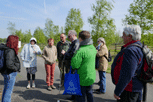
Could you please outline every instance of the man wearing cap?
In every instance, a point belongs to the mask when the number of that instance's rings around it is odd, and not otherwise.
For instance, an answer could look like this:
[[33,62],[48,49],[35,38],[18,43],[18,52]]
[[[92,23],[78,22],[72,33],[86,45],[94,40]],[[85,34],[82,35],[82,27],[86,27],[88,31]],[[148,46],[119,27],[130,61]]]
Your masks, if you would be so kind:
[[41,54],[41,50],[39,46],[37,44],[36,45],[37,41],[33,36],[30,40],[30,43],[24,45],[24,46],[20,54],[20,56],[23,62],[23,67],[25,67],[27,72],[27,77],[28,83],[27,88],[28,90],[31,86],[30,87],[31,74],[32,76],[32,80],[33,80],[32,84],[32,88],[35,88],[35,81],[34,83],[35,79],[35,74],[37,71],[37,55],[40,55]]

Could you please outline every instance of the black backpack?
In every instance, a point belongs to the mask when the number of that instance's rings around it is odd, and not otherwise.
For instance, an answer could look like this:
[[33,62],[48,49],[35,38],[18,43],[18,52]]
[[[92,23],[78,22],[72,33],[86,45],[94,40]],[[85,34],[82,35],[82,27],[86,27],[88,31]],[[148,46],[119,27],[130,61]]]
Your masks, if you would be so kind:
[[104,57],[108,60],[106,61],[110,62],[112,61],[112,57],[109,49],[108,54],[108,59],[104,54]]
[[4,67],[4,49],[0,49],[0,73],[3,71]]

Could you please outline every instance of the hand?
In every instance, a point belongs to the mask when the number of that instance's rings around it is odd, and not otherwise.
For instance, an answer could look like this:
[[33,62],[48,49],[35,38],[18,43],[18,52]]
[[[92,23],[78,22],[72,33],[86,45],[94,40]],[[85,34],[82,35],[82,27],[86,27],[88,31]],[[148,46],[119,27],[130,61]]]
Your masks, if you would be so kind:
[[36,48],[37,47],[33,46],[33,49],[36,50]]
[[61,52],[64,56],[65,52],[63,49]]
[[118,100],[120,100],[120,97],[118,96],[114,93],[114,98]]

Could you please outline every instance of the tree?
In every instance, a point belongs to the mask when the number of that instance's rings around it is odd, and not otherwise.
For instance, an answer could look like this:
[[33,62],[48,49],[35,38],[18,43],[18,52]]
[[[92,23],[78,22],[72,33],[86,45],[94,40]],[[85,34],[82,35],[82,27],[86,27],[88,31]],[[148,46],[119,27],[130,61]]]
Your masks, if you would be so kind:
[[45,26],[45,30],[44,28],[45,35],[49,38],[54,38],[54,25],[52,20],[48,18],[46,21]]
[[39,44],[42,43],[40,44],[45,44],[46,42],[46,38],[44,34],[43,29],[42,29],[39,27],[38,26],[34,32],[33,36],[37,39],[37,43]]
[[131,24],[140,25],[140,26],[142,30],[142,34],[147,33],[152,30],[153,30],[153,11],[152,13],[153,7],[153,0],[134,0],[134,2],[130,4],[130,8],[128,10],[129,14],[127,15],[125,15],[125,19],[123,21],[124,25],[129,24]]
[[27,30],[24,35],[23,42],[28,43],[29,43],[32,36],[31,33],[30,28],[28,32]]
[[24,36],[24,32],[23,34],[21,28],[20,30],[16,30],[15,32],[15,36],[16,34],[19,38],[19,40],[23,42]]
[[13,23],[9,21],[8,26],[8,28],[7,28],[9,32],[11,35],[15,35],[15,31],[16,31],[15,27],[15,23]]
[[94,43],[95,46],[97,41],[97,40],[100,36],[101,37],[105,38],[107,46],[108,46],[113,43],[115,42],[115,35],[116,27],[114,23],[114,19],[110,18],[109,15],[110,14],[112,9],[113,9],[113,4],[112,6],[111,2],[109,2],[106,0],[97,0],[96,3],[96,5],[93,4],[92,7],[92,11],[94,12],[93,16],[88,19],[88,22],[91,24],[92,30],[91,32]]
[[76,9],[72,8],[69,12],[67,18],[66,17],[65,30],[65,34],[67,35],[69,30],[75,30],[77,33],[78,35],[79,33],[82,29],[83,25],[83,21],[81,15],[81,13],[79,9]]

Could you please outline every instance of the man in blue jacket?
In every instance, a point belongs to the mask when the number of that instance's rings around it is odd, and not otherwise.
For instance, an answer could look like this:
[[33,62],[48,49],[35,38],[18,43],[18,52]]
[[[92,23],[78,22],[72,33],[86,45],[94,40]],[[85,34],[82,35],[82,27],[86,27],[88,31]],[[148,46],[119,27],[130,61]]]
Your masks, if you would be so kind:
[[121,51],[117,54],[111,67],[111,74],[113,83],[116,85],[114,92],[114,98],[117,99],[117,102],[141,102],[141,96],[143,85],[143,83],[137,78],[136,73],[138,74],[141,72],[141,68],[143,65],[143,54],[141,48],[140,48],[136,46],[129,46],[132,44],[138,44],[142,46],[141,41],[140,43],[141,35],[141,30],[140,26],[136,25],[127,25],[124,29],[122,37],[125,45],[123,47],[122,45]]

